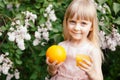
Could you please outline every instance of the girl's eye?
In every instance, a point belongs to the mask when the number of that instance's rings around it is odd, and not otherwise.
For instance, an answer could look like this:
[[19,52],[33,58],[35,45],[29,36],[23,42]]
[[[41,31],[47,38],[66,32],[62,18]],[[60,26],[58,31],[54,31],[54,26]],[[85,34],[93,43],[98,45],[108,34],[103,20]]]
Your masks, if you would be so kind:
[[69,23],[74,25],[75,24],[77,23],[74,21],[69,21]]
[[87,23],[85,22],[81,22],[82,25],[87,25]]

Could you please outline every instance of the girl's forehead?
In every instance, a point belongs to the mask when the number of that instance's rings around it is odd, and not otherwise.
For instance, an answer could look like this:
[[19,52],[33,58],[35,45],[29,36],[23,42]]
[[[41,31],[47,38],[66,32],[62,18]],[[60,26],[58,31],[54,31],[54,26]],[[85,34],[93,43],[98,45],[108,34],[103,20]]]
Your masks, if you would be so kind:
[[67,18],[74,20],[85,20],[90,21],[90,17],[83,15],[78,15],[77,13],[75,14],[70,16]]

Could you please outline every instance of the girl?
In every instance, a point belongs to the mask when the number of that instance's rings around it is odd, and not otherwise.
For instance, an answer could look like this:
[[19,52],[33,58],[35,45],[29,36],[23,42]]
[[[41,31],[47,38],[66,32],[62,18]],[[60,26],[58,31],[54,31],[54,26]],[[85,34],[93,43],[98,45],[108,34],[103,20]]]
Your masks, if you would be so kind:
[[[102,58],[102,53],[100,49],[98,36],[98,29],[97,18],[96,9],[93,1],[91,0],[73,0],[69,6],[68,7],[66,11],[63,23],[64,33],[64,37],[65,41],[59,43],[59,45],[63,46],[65,49],[67,53],[67,57],[64,63],[56,64],[56,61],[52,63],[49,63],[49,58],[46,59],[47,65],[48,63],[48,67],[47,69],[51,76],[51,79],[49,80],[103,80],[102,69],[101,70]],[[84,67],[76,66],[76,61],[75,59],[77,54],[82,54],[80,53],[88,55],[91,57],[92,61],[92,62],[85,60],[84,61],[88,64],[80,63],[78,63]]]

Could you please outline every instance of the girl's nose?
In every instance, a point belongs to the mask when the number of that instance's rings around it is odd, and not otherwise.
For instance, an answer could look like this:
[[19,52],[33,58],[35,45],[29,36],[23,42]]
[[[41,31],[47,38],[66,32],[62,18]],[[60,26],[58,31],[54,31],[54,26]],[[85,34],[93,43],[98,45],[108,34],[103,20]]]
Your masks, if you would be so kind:
[[81,30],[81,28],[80,24],[76,24],[74,29],[77,30]]

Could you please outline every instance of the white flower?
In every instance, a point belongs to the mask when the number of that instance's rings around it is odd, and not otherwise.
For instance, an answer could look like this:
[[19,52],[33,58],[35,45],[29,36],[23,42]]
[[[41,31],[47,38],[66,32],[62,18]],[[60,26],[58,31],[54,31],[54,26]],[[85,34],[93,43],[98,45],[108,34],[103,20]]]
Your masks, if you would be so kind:
[[25,27],[28,27],[30,24],[28,19],[25,19]]
[[38,30],[37,30],[40,34],[42,32],[42,28],[39,26],[38,25]]
[[16,79],[19,79],[20,78],[20,74],[19,76],[20,72],[18,72],[17,68],[14,73]]
[[46,42],[42,42],[41,45],[44,46],[45,46]]
[[[12,66],[13,62],[7,57],[8,52],[6,52],[5,54],[2,54],[0,55],[0,59],[2,59],[0,60],[2,62],[0,63],[0,76],[1,76],[1,74],[3,74],[6,75],[6,80],[11,80],[14,76],[15,75],[15,77],[16,79],[19,79],[19,73],[17,69],[15,69],[15,74],[11,74],[10,71],[13,71],[13,66]],[[2,60],[2,61],[1,60]]]
[[6,80],[11,80],[12,79],[14,75],[9,73],[10,74],[7,74]]
[[49,77],[47,76],[46,75],[45,80],[49,80]]
[[56,21],[57,18],[56,18],[54,10],[52,10],[49,14],[49,16],[50,20],[55,21]]
[[41,39],[41,35],[37,30],[35,33],[35,36],[37,39]]
[[49,30],[46,28],[42,28],[42,32],[47,32]]
[[22,50],[26,49],[25,48],[24,44],[24,40],[20,39],[22,40],[19,40],[19,42],[17,44],[18,47]]
[[33,45],[36,46],[40,43],[40,40],[39,39],[35,39],[33,42]]
[[28,40],[32,39],[31,38],[30,34],[26,33],[25,35],[25,39]]
[[13,8],[13,3],[12,5],[11,3],[7,5],[7,9],[12,10]]
[[8,56],[9,54],[9,52],[6,52],[5,55]]
[[0,36],[2,36],[2,33],[0,31]]
[[51,9],[52,8],[48,6],[45,10],[47,13],[50,13]]
[[14,32],[10,33],[12,32],[8,32],[8,37],[9,35],[8,39],[11,41],[15,41],[15,33]]
[[37,15],[32,13],[28,11],[24,12],[26,13],[25,16],[26,14],[26,19],[32,20],[34,24],[35,20],[36,18],[37,20]]
[[2,63],[4,59],[4,55],[2,53],[0,56],[0,63]]
[[42,35],[44,39],[48,41],[49,40],[48,36],[49,38],[49,33],[47,32],[43,32]]
[[27,11],[23,14],[26,15],[26,18],[29,18],[31,13],[28,11]]
[[21,26],[19,30],[20,33],[22,34],[26,34],[27,33],[27,29],[28,28]]
[[7,63],[3,63],[2,66],[2,70],[3,74],[6,74],[4,75],[8,74],[8,72],[10,68],[10,67]]
[[49,15],[46,13],[43,14],[45,18],[46,17]]
[[40,24],[41,27],[44,27],[46,25],[44,24]]
[[19,25],[21,24],[20,20],[16,20],[16,24]]
[[15,26],[15,22],[12,22],[11,25],[14,26]]
[[21,3],[17,3],[15,6],[17,7],[15,8],[19,8],[20,4]]
[[14,31],[14,28],[12,27],[10,27],[10,31]]
[[52,8],[54,6],[51,4],[50,3],[48,7]]
[[52,30],[52,23],[48,20],[45,24],[49,30]]
[[32,19],[33,20],[37,19],[37,15],[35,14],[30,15],[33,17],[31,17]]
[[115,46],[112,45],[110,46],[109,47],[110,50],[115,51],[116,50]]
[[1,77],[2,68],[0,64],[0,75]]

